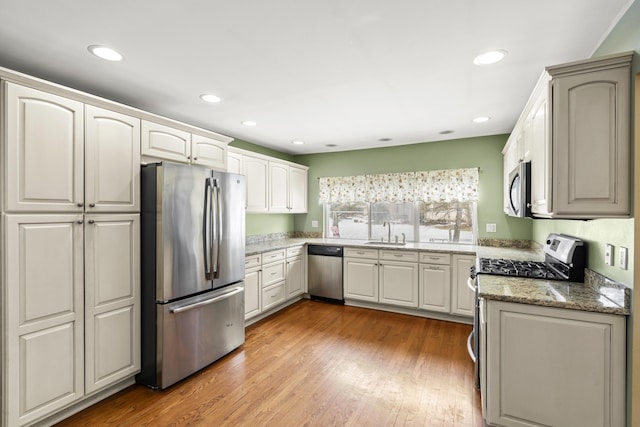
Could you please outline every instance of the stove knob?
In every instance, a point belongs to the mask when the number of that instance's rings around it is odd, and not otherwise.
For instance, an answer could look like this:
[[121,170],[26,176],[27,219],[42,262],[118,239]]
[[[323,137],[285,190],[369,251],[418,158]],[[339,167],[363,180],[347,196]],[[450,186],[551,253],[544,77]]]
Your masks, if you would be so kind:
[[551,244],[551,240],[546,240],[546,244],[550,245]]

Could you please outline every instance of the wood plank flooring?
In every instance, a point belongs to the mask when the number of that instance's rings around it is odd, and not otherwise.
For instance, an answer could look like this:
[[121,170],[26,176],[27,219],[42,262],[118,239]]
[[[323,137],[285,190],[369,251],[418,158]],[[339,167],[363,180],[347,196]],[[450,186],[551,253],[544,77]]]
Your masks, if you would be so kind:
[[63,421],[60,426],[338,426],[481,426],[480,396],[473,386],[473,365],[466,351],[466,342],[471,326],[398,314],[304,300],[246,329],[246,344],[211,366],[164,391],[153,391],[143,386],[133,386]]

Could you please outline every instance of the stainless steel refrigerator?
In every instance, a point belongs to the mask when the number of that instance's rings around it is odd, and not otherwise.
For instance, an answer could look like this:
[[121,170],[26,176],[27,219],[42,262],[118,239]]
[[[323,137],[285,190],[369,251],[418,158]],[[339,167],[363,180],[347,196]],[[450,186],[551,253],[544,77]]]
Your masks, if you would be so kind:
[[154,388],[164,389],[206,366],[244,343],[244,256],[245,234],[245,178],[241,175],[219,172],[201,167],[162,162],[144,165],[141,171],[141,205],[142,343],[142,369],[137,378],[138,382]]

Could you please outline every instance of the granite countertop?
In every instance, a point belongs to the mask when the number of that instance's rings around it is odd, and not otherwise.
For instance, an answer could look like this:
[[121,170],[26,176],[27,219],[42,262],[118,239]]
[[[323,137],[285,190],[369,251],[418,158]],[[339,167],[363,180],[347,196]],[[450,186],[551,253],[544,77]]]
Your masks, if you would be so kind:
[[[613,281],[589,269],[585,269],[585,282],[583,283],[480,274],[478,276],[478,289],[480,298],[502,301],[603,313],[622,315],[630,315],[630,308],[631,294],[630,289],[623,284]],[[499,258],[522,260],[540,261],[544,260],[544,254],[540,248],[522,249],[479,247],[477,253],[478,257]]]
[[245,255],[253,255],[269,251],[306,244],[323,245],[334,245],[346,247],[354,247],[378,249],[390,249],[404,251],[420,251],[439,252],[454,253],[470,255],[475,255],[477,246],[473,245],[407,242],[405,246],[388,245],[383,243],[369,244],[362,240],[319,238],[290,238],[286,239],[266,241],[264,242],[246,245],[245,250]]

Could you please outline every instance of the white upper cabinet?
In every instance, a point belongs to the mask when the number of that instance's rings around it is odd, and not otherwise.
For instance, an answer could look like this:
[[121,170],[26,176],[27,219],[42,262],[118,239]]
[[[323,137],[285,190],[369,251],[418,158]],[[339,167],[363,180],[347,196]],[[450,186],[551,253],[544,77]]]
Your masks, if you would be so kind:
[[87,105],[85,109],[85,133],[86,137],[85,174],[85,203],[87,212],[135,212],[140,210],[140,120],[135,118],[93,106]]
[[[630,76],[632,53],[623,53],[595,59],[549,67],[545,70],[514,129],[528,129],[529,134],[524,136],[531,146],[531,180],[532,212],[534,216],[546,218],[579,218],[626,217],[630,216]],[[505,145],[505,165],[508,152]]]
[[243,160],[243,173],[246,177],[247,191],[246,196],[247,212],[268,212],[269,208],[268,200],[269,178],[269,174],[268,161],[261,158],[253,157],[244,155]]
[[195,164],[223,171],[227,171],[227,145],[232,139],[217,134],[219,140],[156,123],[142,120],[142,129],[141,153],[148,158]]
[[208,167],[223,171],[227,170],[227,164],[226,143],[221,142],[211,138],[205,137],[200,135],[192,134],[191,141],[192,163],[194,164]]
[[304,167],[289,166],[289,208],[291,213],[307,213],[308,198],[307,194],[308,180],[308,168]]
[[147,121],[142,121],[142,136],[141,155],[180,162],[189,162],[191,158],[191,133],[183,131],[159,124]]
[[5,115],[6,153],[3,164],[6,174],[5,211],[10,212],[42,211],[63,212],[82,212],[84,201],[84,130],[84,107],[82,103],[45,92],[10,83],[5,83]]
[[308,167],[296,164],[275,158],[234,148],[227,151],[227,164],[226,168],[228,172],[246,175],[247,195],[247,213],[307,213],[307,185]]
[[289,202],[289,165],[282,163],[269,161],[269,211],[275,213],[279,212],[284,213],[288,213],[290,209]]

